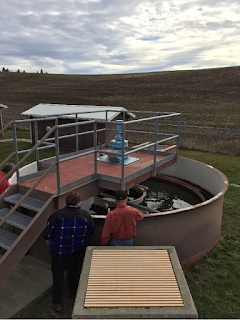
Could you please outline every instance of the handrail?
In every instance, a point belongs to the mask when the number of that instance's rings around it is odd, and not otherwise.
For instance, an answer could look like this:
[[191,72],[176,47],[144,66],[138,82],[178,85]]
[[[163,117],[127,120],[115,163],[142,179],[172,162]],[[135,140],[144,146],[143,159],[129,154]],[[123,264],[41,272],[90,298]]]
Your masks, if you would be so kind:
[[56,130],[57,126],[55,126],[50,129],[43,137],[22,159],[8,172],[0,182],[0,184],[2,183],[11,176],[22,163],[37,149],[39,145],[41,145],[44,140],[53,132]]
[[12,125],[15,121],[13,120],[12,119],[9,123],[0,130],[0,136],[2,133],[3,132]]
[[[104,153],[107,155],[116,153],[111,150],[99,150],[97,143],[97,133],[101,131],[115,130],[113,129],[107,128],[107,124],[109,124],[109,120],[97,120],[69,123],[59,125],[55,120],[55,125],[43,136],[41,140],[37,141],[36,145],[31,149],[19,151],[15,148],[15,152],[10,155],[1,165],[5,163],[15,154],[20,154],[27,153],[19,162],[15,159],[15,165],[11,171],[5,175],[0,184],[10,177],[21,165],[33,152],[38,152],[38,150],[49,148],[55,146],[55,160],[57,160],[57,174],[59,182],[58,193],[60,192],[60,172],[58,167],[60,163],[73,158],[77,158],[90,153],[94,153],[95,162],[97,162],[97,158],[96,156],[98,152]],[[124,116],[121,123],[122,129],[122,142],[121,153],[122,157],[121,166],[121,187],[123,187],[125,182],[124,167],[124,157],[138,151],[151,147],[153,147],[154,154],[153,175],[156,168],[156,145],[163,142],[177,138],[179,141],[179,130],[177,134],[165,133],[158,133],[158,119],[178,116],[180,119],[180,113],[149,112],[134,112],[139,113],[148,113],[154,116],[146,117],[130,121],[126,121]],[[76,137],[88,134],[94,134],[94,146],[93,150],[85,152],[58,160],[59,154],[59,147],[57,145],[61,139],[72,137]],[[127,132],[147,133],[141,130],[125,130],[125,126],[138,123],[138,124],[155,120],[154,132],[146,132],[150,134],[154,135],[154,142],[150,143],[147,145],[141,145],[136,148],[128,150],[124,149],[125,133]],[[81,132],[76,131],[78,133],[64,135],[59,137],[57,131],[61,128],[74,127],[79,128],[86,123],[95,125],[94,126],[93,130]],[[19,120],[11,121],[8,125],[4,127],[4,130],[15,122],[15,123],[27,121],[27,122],[31,121],[46,120],[46,118],[41,118],[39,119]],[[101,129],[97,129],[97,123],[105,124],[105,128]],[[160,140],[157,139],[159,135],[168,136],[167,138]],[[111,124],[115,125],[119,125],[119,121],[111,121]],[[50,138],[50,136],[55,130],[55,137]],[[95,176],[97,171],[97,163],[95,163]],[[101,112],[112,111],[111,109],[106,110],[105,109]],[[46,142],[47,146],[40,146]],[[88,111],[82,113],[92,113]],[[124,113],[126,111],[118,110]],[[51,143],[50,141],[54,141],[56,143]],[[58,119],[52,117],[50,119]],[[179,128],[179,120],[177,127]],[[175,157],[177,158],[177,151]],[[105,141],[107,146],[106,140]]]
[[56,164],[57,162],[56,160],[44,173],[34,184],[25,194],[18,202],[1,221],[0,224],[0,229],[5,222],[11,215],[21,204],[28,196],[33,190],[43,179],[51,170]]
[[14,152],[11,153],[0,165],[1,168],[10,158],[16,154],[15,150]]

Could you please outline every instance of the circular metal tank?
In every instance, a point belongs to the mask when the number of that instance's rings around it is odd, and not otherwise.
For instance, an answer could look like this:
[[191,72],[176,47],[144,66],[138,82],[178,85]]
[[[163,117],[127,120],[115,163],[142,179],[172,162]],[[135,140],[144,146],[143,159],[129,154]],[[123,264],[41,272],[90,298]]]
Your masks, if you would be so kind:
[[[228,187],[228,181],[225,175],[213,167],[197,161],[182,157],[178,157],[178,162],[159,173],[165,175],[190,182],[201,187],[213,195],[211,199],[190,207],[182,209],[160,213],[145,214],[143,220],[137,224],[137,234],[134,240],[133,246],[175,246],[182,267],[187,266],[200,259],[218,243],[221,233],[221,228],[223,208],[223,199]],[[103,226],[105,220],[105,216],[94,215],[95,233],[88,238],[86,245],[99,245]]]

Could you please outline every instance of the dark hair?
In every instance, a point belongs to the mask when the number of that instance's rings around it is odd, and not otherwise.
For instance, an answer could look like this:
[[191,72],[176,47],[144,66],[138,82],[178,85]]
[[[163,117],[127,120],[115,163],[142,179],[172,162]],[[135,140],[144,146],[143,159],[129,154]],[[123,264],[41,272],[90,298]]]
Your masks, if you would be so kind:
[[10,163],[8,164],[7,164],[3,167],[2,172],[7,173],[11,171],[14,166],[14,165]]
[[79,193],[75,191],[72,191],[68,193],[66,199],[65,198],[66,205],[70,205],[75,206],[80,202],[81,202],[82,198],[82,195]]
[[124,200],[128,197],[125,191],[121,190],[119,190],[115,192],[115,199],[118,200]]

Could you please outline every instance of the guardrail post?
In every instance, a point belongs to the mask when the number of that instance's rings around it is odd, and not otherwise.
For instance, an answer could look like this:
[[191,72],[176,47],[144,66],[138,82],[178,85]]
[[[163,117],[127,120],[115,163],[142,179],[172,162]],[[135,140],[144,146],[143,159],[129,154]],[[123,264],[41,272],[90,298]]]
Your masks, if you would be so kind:
[[154,157],[153,172],[153,176],[156,176],[156,150],[157,144],[156,146],[157,141],[158,125],[158,118],[156,118],[155,121],[155,127],[154,142]]
[[59,160],[59,140],[58,123],[58,119],[56,119],[55,122],[55,124],[57,127],[55,131],[55,147],[56,163],[56,167],[57,181],[57,185],[58,195],[62,194],[61,193],[60,175],[60,170],[59,165],[60,167]]
[[[34,121],[34,127],[35,141],[35,145],[38,141],[38,132],[37,121]],[[36,156],[37,166],[37,170],[40,171],[40,167],[39,154],[39,150],[36,149]]]
[[[108,125],[109,124],[105,123],[105,144],[108,144]],[[106,121],[108,121],[108,119],[107,112],[109,111],[106,111]]]
[[94,151],[95,149],[94,157],[95,173],[95,177],[94,177],[96,180],[97,176],[97,124],[95,121],[94,126]]
[[[79,129],[78,131],[78,126],[77,124],[75,128],[76,138],[76,151],[80,150],[79,149],[79,145],[78,134]],[[78,114],[76,114],[75,122],[78,123]]]
[[[12,126],[13,134],[13,140],[15,155],[15,165],[17,164],[19,160],[18,159],[18,153],[17,140],[16,125],[14,122]],[[16,171],[17,182],[18,184],[20,179],[19,172],[19,168],[17,168]]]
[[178,154],[179,144],[180,130],[180,122],[181,116],[179,113],[178,117],[178,121],[177,134],[178,137],[177,138],[176,153],[176,161],[177,163]]
[[124,159],[125,153],[124,149],[125,135],[125,124],[123,120],[122,127],[122,138],[121,155],[121,190],[125,190],[125,181],[124,164]]

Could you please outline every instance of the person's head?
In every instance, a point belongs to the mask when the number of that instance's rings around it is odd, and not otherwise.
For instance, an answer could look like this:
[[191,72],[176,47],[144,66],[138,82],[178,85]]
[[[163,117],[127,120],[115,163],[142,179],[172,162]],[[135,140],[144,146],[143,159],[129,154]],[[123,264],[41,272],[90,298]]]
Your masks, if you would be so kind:
[[13,164],[9,163],[10,164],[6,164],[2,169],[2,171],[5,175],[6,174],[11,171],[14,166]]
[[70,191],[67,195],[66,200],[65,198],[66,205],[73,206],[75,206],[79,204],[80,202],[81,204],[82,199],[82,195],[79,193],[75,191]]
[[128,199],[128,197],[125,191],[121,190],[119,190],[115,192],[115,202],[118,204],[126,204],[126,203]]

